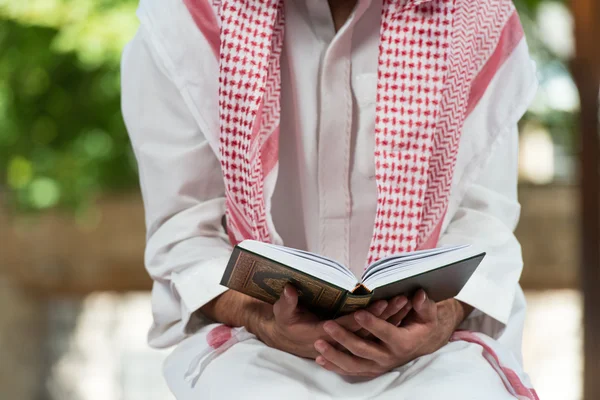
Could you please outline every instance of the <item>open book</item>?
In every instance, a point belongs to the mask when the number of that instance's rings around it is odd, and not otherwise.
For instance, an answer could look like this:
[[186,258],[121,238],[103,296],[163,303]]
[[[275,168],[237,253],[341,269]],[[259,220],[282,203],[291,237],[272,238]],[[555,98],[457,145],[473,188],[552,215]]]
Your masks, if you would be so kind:
[[235,247],[221,282],[224,286],[270,303],[277,301],[287,283],[292,284],[299,292],[299,301],[312,311],[323,317],[333,317],[363,308],[373,301],[390,298],[402,294],[409,296],[422,287],[434,301],[441,301],[456,296],[469,279],[486,254],[469,245],[451,246],[399,254],[381,259],[367,267],[359,279],[345,266],[333,260],[310,252],[245,239]]

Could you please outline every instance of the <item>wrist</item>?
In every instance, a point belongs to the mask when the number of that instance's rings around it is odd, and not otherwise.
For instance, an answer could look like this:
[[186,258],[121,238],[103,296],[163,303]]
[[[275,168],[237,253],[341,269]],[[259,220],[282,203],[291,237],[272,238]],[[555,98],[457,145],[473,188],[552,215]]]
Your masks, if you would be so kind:
[[273,318],[272,305],[261,301],[254,301],[246,306],[244,312],[244,325],[249,332],[257,336],[259,339],[264,340],[268,334],[268,329]]
[[467,304],[453,298],[454,308],[454,329],[455,331],[470,314],[474,308]]
[[246,327],[247,330],[254,334],[260,327],[261,320],[268,315],[267,308],[273,309],[271,305],[238,292],[229,290],[224,293],[207,304],[200,309],[202,313],[212,320],[233,327]]
[[449,299],[438,303],[438,320],[445,332],[450,335],[457,329],[471,312],[473,308],[470,306],[455,299]]

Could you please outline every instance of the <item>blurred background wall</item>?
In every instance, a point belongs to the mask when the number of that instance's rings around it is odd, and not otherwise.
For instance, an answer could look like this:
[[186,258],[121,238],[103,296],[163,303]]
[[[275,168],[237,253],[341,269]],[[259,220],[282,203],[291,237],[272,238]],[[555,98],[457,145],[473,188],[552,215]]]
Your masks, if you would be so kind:
[[[148,291],[151,284],[143,268],[144,225],[142,205],[138,193],[136,168],[120,113],[119,90],[119,60],[121,50],[137,29],[135,11],[137,0],[0,0],[0,398],[25,400],[171,399],[159,373],[165,353],[147,349],[144,337],[151,321]],[[517,234],[523,246],[525,270],[521,281],[531,304],[524,346],[526,366],[542,399],[581,399],[581,301],[578,289],[578,206],[576,174],[578,94],[567,66],[574,54],[572,15],[562,1],[518,0],[518,6],[537,67],[542,89],[521,124],[520,197],[523,208]]]

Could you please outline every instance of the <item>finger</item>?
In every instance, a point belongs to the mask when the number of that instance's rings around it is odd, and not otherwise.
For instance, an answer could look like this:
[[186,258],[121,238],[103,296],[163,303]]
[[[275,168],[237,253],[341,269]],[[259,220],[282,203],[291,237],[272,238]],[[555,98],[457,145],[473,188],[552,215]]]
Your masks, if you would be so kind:
[[[412,305],[410,301],[406,301],[408,302],[402,307],[402,309],[395,314],[386,319],[391,324],[397,327],[400,326],[401,322],[405,319],[412,309]],[[356,333],[358,337],[359,336],[365,339],[372,340],[375,338],[371,333],[364,329],[362,329]]]
[[353,354],[361,358],[374,361],[381,365],[386,364],[390,354],[381,346],[371,341],[367,341],[348,331],[331,321],[328,321],[324,327],[325,331],[337,342]]
[[385,310],[378,318],[385,320],[389,320],[393,316],[394,316],[402,310],[408,302],[408,298],[404,296],[397,296],[390,300],[388,306]]
[[354,314],[357,321],[361,326],[386,344],[390,345],[399,341],[398,332],[399,328],[387,321],[380,319],[365,311],[359,311]]
[[[389,302],[385,300],[379,300],[368,306],[366,309],[373,314],[377,316],[380,316],[386,310],[389,305]],[[353,318],[350,319],[354,321],[355,322]]]
[[[389,320],[393,316],[400,312],[403,307],[408,303],[408,299],[404,296],[397,296],[389,301],[389,305],[385,310],[379,317],[380,319],[385,320]],[[366,338],[372,336],[367,330],[361,329],[358,334],[362,337]]]
[[[403,304],[409,300],[404,296],[397,296],[387,302],[387,307],[383,308],[381,313],[376,313],[367,308],[367,311],[380,318],[386,320],[396,313],[402,308]],[[369,332],[363,329],[356,330],[356,335],[360,337],[365,338],[371,336]],[[352,318],[355,324],[360,328],[356,322],[354,318]]]
[[315,361],[321,366],[325,369],[340,374],[338,375],[349,376],[352,375],[347,371],[346,371],[334,364],[328,361],[322,356],[318,356]]
[[355,376],[374,377],[380,375],[380,373],[355,373],[353,374],[346,371],[334,364],[325,359],[323,356],[319,356],[316,358],[316,362],[325,369],[336,373],[340,375],[347,376]]
[[[359,336],[365,337],[369,335],[369,332],[362,329],[355,319],[353,313],[352,313],[336,319],[335,322],[351,332],[361,332]],[[370,304],[367,308],[370,312],[379,317],[388,307],[388,302],[385,300],[380,300]],[[347,351],[343,346],[338,343],[333,343],[333,346],[337,349],[341,351]],[[323,326],[321,324],[321,329]],[[324,323],[328,321],[324,321]]]
[[273,311],[276,321],[280,323],[286,324],[292,321],[295,315],[297,310],[298,300],[298,296],[297,292],[292,285],[286,284],[286,285],[281,296],[273,306]]
[[405,319],[412,309],[412,305],[410,301],[400,310],[400,311],[388,319],[389,323],[395,326],[399,326],[402,322]]
[[327,360],[343,370],[353,374],[364,374],[368,373],[370,374],[378,372],[381,368],[378,364],[371,360],[362,359],[353,355],[344,353],[336,349],[325,341],[323,340],[317,340],[315,343],[315,349]]
[[[355,319],[353,313],[345,315],[334,320],[335,322],[351,332],[355,332],[361,328]],[[385,300],[379,300],[370,305],[366,308],[374,315],[379,316],[385,311],[388,306],[388,302]]]
[[420,289],[415,295],[412,302],[413,306],[419,322],[426,324],[435,321],[437,317],[437,307],[435,302],[429,298],[424,290]]

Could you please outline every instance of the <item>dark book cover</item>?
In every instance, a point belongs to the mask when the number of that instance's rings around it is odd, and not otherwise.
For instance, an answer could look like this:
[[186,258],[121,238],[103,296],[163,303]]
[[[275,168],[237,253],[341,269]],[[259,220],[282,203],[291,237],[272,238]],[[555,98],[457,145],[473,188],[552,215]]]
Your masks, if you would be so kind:
[[424,289],[429,297],[436,302],[442,301],[457,296],[481,262],[485,256],[485,252],[475,256],[455,262],[450,264],[442,265],[435,269],[381,286],[373,291],[372,301],[383,299],[388,299],[397,295],[402,294],[410,297],[419,289]]

